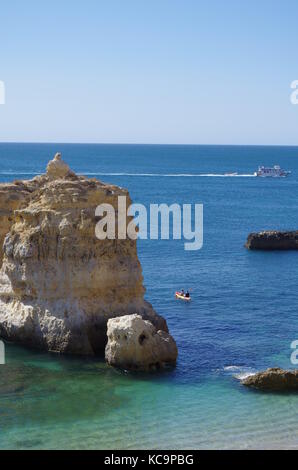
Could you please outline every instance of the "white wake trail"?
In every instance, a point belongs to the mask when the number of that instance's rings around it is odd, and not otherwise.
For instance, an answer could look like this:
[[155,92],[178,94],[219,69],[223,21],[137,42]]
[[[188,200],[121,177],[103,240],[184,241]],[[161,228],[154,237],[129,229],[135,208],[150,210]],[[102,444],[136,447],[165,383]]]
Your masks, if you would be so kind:
[[244,177],[255,177],[255,174],[239,174],[235,175],[223,174],[203,174],[205,173],[199,174],[185,174],[181,173],[177,174],[171,173],[173,174],[150,173],[110,173],[100,172],[94,173],[87,172],[89,173],[83,173],[87,176],[116,176],[139,177],[162,177],[177,178],[181,178],[185,177],[188,178],[211,177],[231,178]]
[[[251,177],[255,177],[255,174],[229,174],[203,173],[199,174],[173,173],[165,174],[167,173],[136,173],[114,172],[92,172],[76,171],[77,174],[82,174],[86,176],[103,176],[136,177],[154,177],[177,178],[194,178],[207,177],[224,178]],[[36,172],[20,171],[16,172],[12,171],[0,171],[0,176],[6,176],[39,175],[44,172]]]

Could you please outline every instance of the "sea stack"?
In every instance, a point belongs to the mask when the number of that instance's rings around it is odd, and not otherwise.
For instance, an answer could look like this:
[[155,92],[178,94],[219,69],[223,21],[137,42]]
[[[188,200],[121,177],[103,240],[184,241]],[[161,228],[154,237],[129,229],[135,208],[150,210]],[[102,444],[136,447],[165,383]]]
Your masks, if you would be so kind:
[[298,250],[298,231],[290,231],[286,232],[274,231],[264,231],[257,233],[252,233],[249,235],[245,247],[251,250],[263,250],[267,251],[274,250]]
[[103,203],[111,204],[117,213],[118,196],[126,196],[128,206],[131,202],[127,190],[92,179],[76,175],[61,158],[58,153],[48,165],[46,174],[36,177],[32,180],[0,185],[0,256],[1,260],[0,281],[0,337],[6,340],[48,351],[72,354],[95,355],[104,352],[107,340],[107,321],[112,318],[137,313],[144,319],[148,320],[160,331],[168,332],[166,321],[154,311],[151,305],[145,301],[142,271],[137,254],[136,241],[128,239],[100,240],[95,236],[95,227],[98,220],[95,214],[96,207]]
[[167,332],[158,330],[150,321],[144,319],[140,316],[136,314],[112,319],[108,320],[108,341],[105,352],[106,360],[110,365],[127,370],[144,371],[160,370],[168,366],[172,366],[176,364],[178,353],[177,347],[175,341]]

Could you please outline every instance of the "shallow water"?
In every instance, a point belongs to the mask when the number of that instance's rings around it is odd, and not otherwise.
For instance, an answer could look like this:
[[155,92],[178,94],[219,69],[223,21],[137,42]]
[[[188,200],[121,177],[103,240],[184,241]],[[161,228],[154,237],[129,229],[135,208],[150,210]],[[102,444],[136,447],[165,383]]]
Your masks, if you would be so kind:
[[[11,345],[6,346],[7,364],[0,367],[0,448],[34,449],[91,448],[101,449],[168,448],[298,448],[297,415],[298,396],[287,394],[264,394],[247,390],[241,386],[237,377],[271,366],[291,367],[291,342],[297,338],[297,296],[298,252],[268,253],[249,252],[243,247],[249,232],[265,229],[297,229],[298,148],[260,147],[68,145],[0,145],[0,180],[5,181],[30,177],[43,171],[48,160],[59,150],[73,169],[128,188],[134,201],[148,205],[152,203],[204,203],[204,248],[196,252],[186,252],[182,241],[140,241],[138,246],[139,256],[143,267],[147,298],[159,313],[166,317],[171,331],[177,341],[180,353],[177,368],[158,375],[131,375],[110,369],[100,360],[74,359],[38,353]],[[288,179],[259,179],[251,176],[259,164],[269,165],[278,164],[294,173]],[[181,287],[192,288],[193,303],[185,304],[174,299],[174,292]],[[245,177],[224,177],[225,173],[236,171]]]

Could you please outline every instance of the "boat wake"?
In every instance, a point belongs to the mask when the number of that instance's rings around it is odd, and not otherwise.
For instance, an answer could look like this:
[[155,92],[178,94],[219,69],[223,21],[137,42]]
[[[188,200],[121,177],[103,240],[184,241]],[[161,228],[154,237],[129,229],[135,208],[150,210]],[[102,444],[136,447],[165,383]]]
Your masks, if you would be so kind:
[[[197,174],[189,173],[191,174],[181,173],[168,173],[170,174],[162,173],[138,173],[112,172],[114,173],[106,172],[85,172],[80,170],[76,173],[81,174],[88,176],[103,176],[136,177],[157,177],[180,178],[184,178],[182,177],[191,178],[207,177],[224,178],[251,177],[255,177],[255,174],[236,174],[205,173]],[[42,170],[41,172],[31,171],[33,172],[23,171],[25,172],[20,171],[16,172],[12,171],[0,171],[0,176],[19,176],[28,175],[33,176],[42,174]]]
[[103,172],[99,173],[83,173],[87,176],[115,176],[138,177],[161,177],[180,178],[185,177],[189,178],[208,177],[216,177],[229,178],[234,177],[232,178],[239,177],[255,177],[255,174],[215,174],[217,173],[187,174],[181,173],[177,174],[173,173],[172,174],[152,173],[106,173]]

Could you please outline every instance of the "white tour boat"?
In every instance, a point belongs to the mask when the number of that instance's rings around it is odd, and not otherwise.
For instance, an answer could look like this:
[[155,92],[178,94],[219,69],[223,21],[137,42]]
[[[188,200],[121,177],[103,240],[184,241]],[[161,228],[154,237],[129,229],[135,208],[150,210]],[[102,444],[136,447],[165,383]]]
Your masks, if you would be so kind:
[[255,172],[255,176],[262,177],[285,177],[292,173],[289,171],[283,170],[279,165],[275,165],[273,168],[269,167],[260,166],[257,172]]

